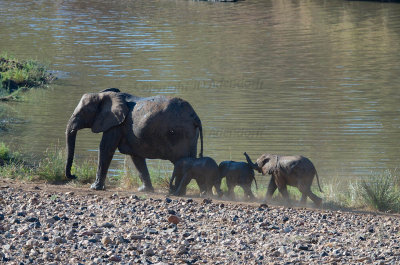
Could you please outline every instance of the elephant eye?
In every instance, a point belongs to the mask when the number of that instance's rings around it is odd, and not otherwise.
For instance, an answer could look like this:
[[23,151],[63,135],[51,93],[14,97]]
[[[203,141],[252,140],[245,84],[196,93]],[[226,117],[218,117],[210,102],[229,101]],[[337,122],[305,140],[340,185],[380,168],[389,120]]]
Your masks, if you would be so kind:
[[174,135],[175,133],[176,132],[172,129],[170,129],[169,132],[169,134]]

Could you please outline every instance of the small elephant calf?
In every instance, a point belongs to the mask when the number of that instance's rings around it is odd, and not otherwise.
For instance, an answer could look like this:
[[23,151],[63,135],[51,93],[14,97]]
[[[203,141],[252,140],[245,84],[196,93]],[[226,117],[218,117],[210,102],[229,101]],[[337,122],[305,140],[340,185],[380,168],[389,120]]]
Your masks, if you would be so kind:
[[[175,163],[174,169],[170,183],[170,193],[179,196],[186,194],[186,188],[192,179],[195,179],[199,187],[201,196],[204,192],[207,196],[212,194],[212,187],[214,186],[219,196],[222,196],[222,192],[220,188],[220,182],[218,166],[216,162],[212,158],[208,157],[204,157],[198,158],[186,157],[181,159]],[[173,183],[175,179],[175,185]]]
[[270,199],[277,188],[284,198],[290,203],[286,185],[289,185],[298,188],[302,194],[301,202],[305,204],[308,196],[319,208],[322,203],[322,199],[314,194],[311,190],[311,186],[315,175],[316,176],[319,189],[322,192],[319,182],[318,174],[312,162],[307,158],[303,156],[284,156],[269,154],[262,154],[253,165],[253,163],[247,153],[244,153],[248,163],[252,165],[254,169],[263,174],[263,175],[270,174],[271,178],[266,195],[266,199]]
[[245,162],[223,161],[219,165],[220,178],[226,177],[226,181],[228,188],[228,196],[233,199],[234,197],[234,190],[235,186],[241,186],[246,194],[250,199],[254,199],[255,197],[251,190],[251,186],[254,179],[255,184],[257,189],[257,184],[256,180],[254,176],[254,171],[252,165]]

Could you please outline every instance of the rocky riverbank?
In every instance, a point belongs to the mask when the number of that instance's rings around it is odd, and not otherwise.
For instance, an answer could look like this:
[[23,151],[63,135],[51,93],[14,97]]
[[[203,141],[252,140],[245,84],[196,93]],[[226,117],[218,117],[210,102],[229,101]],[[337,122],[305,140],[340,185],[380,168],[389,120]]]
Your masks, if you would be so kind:
[[11,264],[215,264],[351,264],[359,263],[374,264],[400,264],[400,218],[396,215],[388,215],[320,210],[301,208],[289,208],[251,203],[241,203],[184,197],[186,198],[167,197],[161,194],[147,194],[128,191],[92,191],[85,188],[75,188],[63,185],[27,184],[0,180],[0,263]]

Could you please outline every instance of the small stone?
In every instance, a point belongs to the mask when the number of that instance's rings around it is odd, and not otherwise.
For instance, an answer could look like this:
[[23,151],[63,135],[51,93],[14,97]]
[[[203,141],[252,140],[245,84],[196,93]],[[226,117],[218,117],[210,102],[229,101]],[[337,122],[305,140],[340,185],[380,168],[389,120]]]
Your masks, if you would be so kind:
[[54,241],[56,242],[54,243],[60,244],[68,242],[67,241],[65,238],[61,237],[56,237]]
[[273,257],[277,257],[281,256],[281,252],[277,250],[275,251],[270,255]]
[[102,244],[106,246],[112,243],[112,239],[110,237],[106,236],[104,236],[101,240],[102,243],[104,243]]
[[132,235],[128,236],[131,240],[141,240],[145,239],[144,235],[138,234],[130,234]]
[[171,203],[172,201],[173,200],[167,197],[165,200],[166,203]]
[[112,228],[115,226],[111,223],[107,222],[103,224],[102,223],[101,227],[108,228]]
[[120,262],[122,260],[120,256],[116,255],[111,255],[109,259],[109,261],[118,262]]
[[26,212],[22,211],[23,212],[19,212],[18,211],[17,216],[21,217],[25,217],[26,216]]
[[204,204],[211,204],[212,203],[212,199],[205,198],[203,201]]
[[169,215],[168,222],[171,223],[172,223],[176,225],[180,223],[180,218],[175,215],[171,215],[170,217]]
[[35,217],[29,217],[24,220],[27,222],[39,222],[39,219]]
[[324,251],[319,255],[322,257],[329,256],[329,254],[325,251]]
[[72,191],[67,192],[65,194],[69,196],[72,195],[76,194]]
[[293,227],[291,226],[287,227],[286,227],[282,230],[286,233],[290,233],[289,232],[293,231]]
[[307,246],[301,245],[297,248],[300,250],[308,251],[309,249],[309,247]]
[[151,248],[150,248],[146,250],[144,254],[147,256],[154,256],[155,254],[154,250]]
[[83,233],[80,235],[85,236],[93,236],[94,234],[94,232],[90,230],[88,231],[81,232]]
[[0,214],[0,221],[1,221],[5,219],[4,214]]
[[289,219],[290,218],[286,216],[284,217],[283,217],[282,221],[285,222],[287,222]]
[[10,244],[6,244],[4,245],[3,246],[3,250],[7,251],[11,249],[11,245]]
[[369,234],[370,233],[374,233],[374,227],[372,226],[371,225],[368,229]]
[[180,255],[187,254],[189,249],[188,248],[184,246],[180,246],[177,251],[177,254]]

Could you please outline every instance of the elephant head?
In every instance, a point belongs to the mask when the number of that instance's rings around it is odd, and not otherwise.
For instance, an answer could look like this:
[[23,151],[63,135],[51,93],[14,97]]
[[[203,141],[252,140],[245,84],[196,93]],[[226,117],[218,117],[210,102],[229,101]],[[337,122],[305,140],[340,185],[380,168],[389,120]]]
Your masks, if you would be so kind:
[[119,93],[119,89],[107,89],[97,93],[89,93],[83,95],[78,105],[75,109],[67,125],[66,134],[67,163],[66,166],[65,173],[67,177],[72,179],[77,177],[71,175],[71,168],[73,161],[77,131],[84,128],[90,128],[95,133],[104,132],[111,128],[120,124],[123,122],[128,114],[129,110],[123,94]]
[[261,155],[256,161],[256,163],[253,163],[245,151],[245,153],[244,154],[249,165],[250,165],[256,170],[264,175],[268,174],[272,174],[274,170],[276,170],[278,166],[278,157],[277,155],[265,154]]

